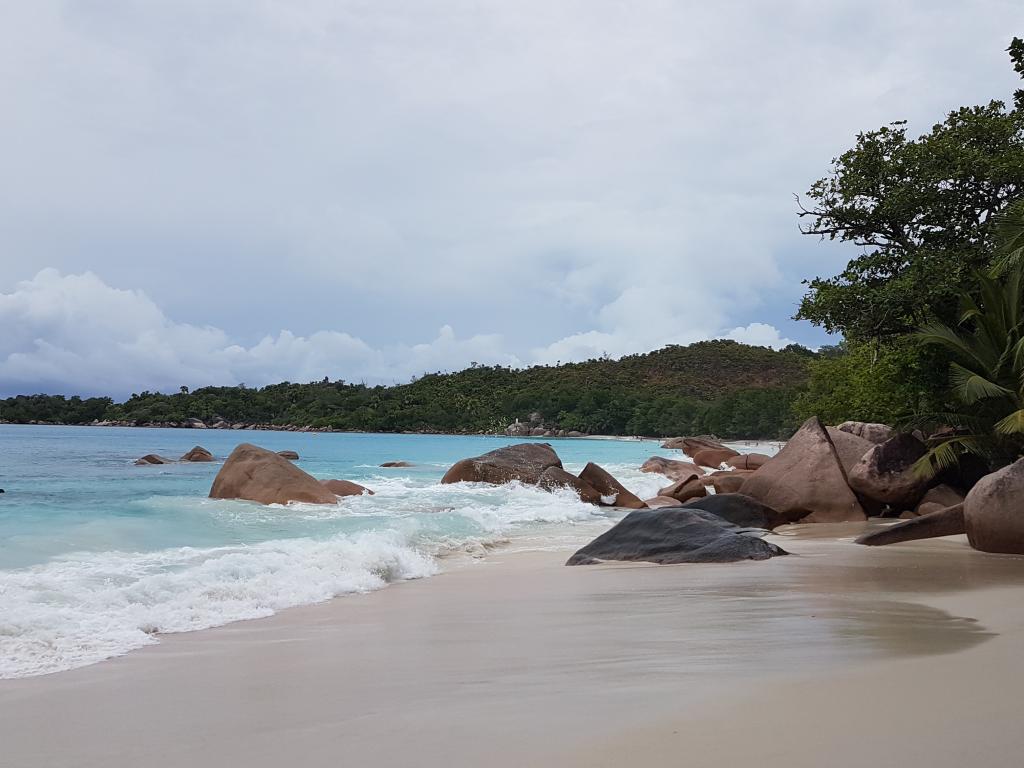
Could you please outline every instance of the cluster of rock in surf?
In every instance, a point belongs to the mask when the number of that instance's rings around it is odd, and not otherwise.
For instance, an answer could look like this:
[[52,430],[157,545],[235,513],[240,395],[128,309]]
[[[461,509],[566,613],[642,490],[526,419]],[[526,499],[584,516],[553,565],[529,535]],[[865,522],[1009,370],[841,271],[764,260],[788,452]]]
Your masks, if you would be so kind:
[[[179,463],[191,463],[214,462],[215,458],[212,453],[203,447],[197,445],[177,459],[170,459],[157,454],[147,454],[137,459],[134,463],[139,466],[150,465],[157,465]],[[277,451],[278,456],[291,461],[298,461],[299,453],[289,450]]]
[[[505,447],[457,462],[442,478],[442,483],[477,482],[500,484],[516,481],[551,491],[560,488],[573,489],[583,502],[633,510],[614,527],[574,554],[567,565],[590,564],[607,560],[639,560],[662,563],[707,562],[732,562],[740,560],[761,560],[786,553],[779,547],[760,538],[765,532],[787,521],[773,509],[741,494],[722,493],[708,497],[702,484],[700,493],[686,498],[661,496],[644,501],[629,491],[608,472],[596,464],[589,462],[577,476],[566,471],[553,448],[548,443],[528,443]],[[660,468],[668,473],[683,473],[683,463],[660,459]],[[692,479],[688,476],[669,487],[684,486]]]

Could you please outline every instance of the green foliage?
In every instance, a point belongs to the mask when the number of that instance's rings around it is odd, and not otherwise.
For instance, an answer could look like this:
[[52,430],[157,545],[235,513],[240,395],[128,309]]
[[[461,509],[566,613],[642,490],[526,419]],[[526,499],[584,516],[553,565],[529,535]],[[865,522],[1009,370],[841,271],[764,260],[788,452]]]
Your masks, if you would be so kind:
[[934,392],[942,388],[935,375],[941,375],[942,368],[937,362],[937,355],[912,338],[903,337],[885,343],[871,342],[848,342],[831,349],[810,363],[810,380],[806,389],[794,401],[794,411],[799,422],[816,414],[826,423],[835,424],[850,420],[895,424],[913,419],[916,414],[937,408]]
[[[812,184],[808,196],[815,204],[798,212],[812,222],[801,228],[802,233],[855,244],[865,250],[836,277],[812,279],[796,316],[844,335],[849,341],[860,342],[911,333],[930,316],[950,323],[960,289],[974,289],[974,275],[990,262],[998,216],[1024,189],[1024,98],[1019,91],[1013,110],[1000,101],[956,110],[918,139],[908,139],[903,121],[858,135],[855,146],[833,161],[832,174]],[[1015,38],[1009,50],[1016,70],[1024,77],[1024,41]]]
[[1008,271],[1002,279],[984,274],[976,276],[979,288],[976,296],[963,292],[961,322],[955,327],[936,321],[923,327],[919,335],[924,343],[941,347],[952,355],[950,377],[954,399],[959,406],[939,415],[944,422],[957,428],[957,434],[933,449],[921,464],[941,470],[957,462],[962,452],[978,455],[992,467],[1006,465],[1024,453],[1024,266],[1018,265]]
[[66,398],[61,395],[20,395],[0,401],[0,419],[15,423],[27,423],[31,422],[50,423],[85,423],[102,418],[113,403],[112,398],[102,397],[83,399],[77,396]]
[[[388,387],[325,381],[307,384],[282,383],[257,389],[238,387],[209,387],[166,394],[143,392],[86,419],[49,419],[73,424],[98,418],[139,423],[178,423],[194,417],[209,422],[220,418],[232,423],[312,426],[358,431],[497,432],[517,418],[524,420],[537,411],[548,427],[599,434],[642,434],[656,436],[707,433],[736,438],[777,437],[789,434],[794,426],[791,405],[796,392],[806,382],[808,362],[815,356],[803,348],[776,352],[731,341],[714,341],[666,348],[647,354],[517,370],[479,365],[453,374],[430,373],[408,384]],[[4,417],[10,419],[3,400]]]

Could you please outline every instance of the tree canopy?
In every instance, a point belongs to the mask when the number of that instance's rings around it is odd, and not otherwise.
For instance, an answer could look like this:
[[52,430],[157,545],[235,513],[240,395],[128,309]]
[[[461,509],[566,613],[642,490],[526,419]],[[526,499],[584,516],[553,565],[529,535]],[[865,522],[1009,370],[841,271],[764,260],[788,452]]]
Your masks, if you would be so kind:
[[[807,194],[811,207],[800,204],[798,215],[809,222],[800,226],[804,234],[855,244],[864,250],[838,276],[812,279],[795,318],[808,320],[852,341],[878,340],[909,333],[931,317],[952,322],[959,290],[974,287],[974,274],[992,260],[994,221],[1009,203],[1024,193],[1024,91],[1016,91],[1013,109],[997,99],[985,105],[958,108],[918,139],[909,138],[903,120],[857,136],[855,146],[834,160],[831,174],[814,183]],[[1024,42],[1015,37],[1008,50],[1015,70],[1024,78]]]
[[[667,347],[651,353],[555,366],[537,366],[521,370],[480,365],[455,373],[430,373],[408,384],[386,387],[325,380],[308,384],[282,383],[259,388],[229,387],[182,388],[171,394],[141,392],[118,404],[106,399],[82,401],[55,396],[23,396],[0,401],[0,416],[14,422],[87,423],[95,419],[145,424],[179,423],[191,418],[249,424],[293,425],[364,431],[499,432],[517,418],[527,421],[536,412],[547,427],[599,434],[641,434],[657,436],[709,433],[732,438],[787,436],[794,426],[791,404],[796,392],[805,383],[812,352],[797,346],[779,352],[726,340]],[[89,402],[88,409],[68,405]]]

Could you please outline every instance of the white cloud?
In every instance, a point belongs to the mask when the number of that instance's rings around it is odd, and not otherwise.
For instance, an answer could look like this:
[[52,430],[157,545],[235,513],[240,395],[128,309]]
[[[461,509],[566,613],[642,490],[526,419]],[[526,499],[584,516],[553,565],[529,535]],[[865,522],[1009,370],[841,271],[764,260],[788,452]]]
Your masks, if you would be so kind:
[[502,351],[501,337],[480,335],[460,339],[449,325],[442,327],[435,338],[425,343],[373,348],[360,339],[343,332],[321,331],[304,338],[284,330],[249,347],[234,344],[223,330],[171,321],[143,292],[112,288],[92,273],[66,276],[47,268],[9,293],[0,293],[0,325],[6,332],[0,336],[0,382],[5,394],[41,391],[120,395],[145,389],[175,390],[179,385],[239,384],[259,385],[286,380],[309,381],[323,378],[378,382],[408,381],[414,375],[436,370],[465,368],[472,362],[518,365],[520,360]]
[[770,347],[777,350],[795,342],[791,339],[782,337],[778,328],[768,324],[755,322],[743,327],[735,327],[723,337],[749,345]]
[[0,131],[0,288],[24,302],[41,267],[53,266],[87,286],[89,271],[146,293],[113,293],[75,328],[52,306],[0,346],[21,387],[51,387],[77,369],[107,378],[121,364],[117,388],[137,389],[149,382],[313,377],[319,374],[388,379],[475,360],[546,360],[630,353],[719,335],[731,327],[770,341],[757,322],[814,346],[823,336],[790,321],[804,277],[835,272],[844,252],[798,236],[791,193],[804,191],[859,132],[902,117],[923,132],[948,108],[1008,96],[1017,84],[1004,51],[1020,9],[1005,0],[966,3],[874,0],[690,3],[655,0],[429,0],[400,4],[331,0],[255,3],[236,0],[100,3],[41,0],[7,4],[0,31],[0,102],[5,106]]
[[327,378],[372,383],[401,383],[426,372],[459,370],[473,363],[513,366],[573,361],[608,355],[612,357],[671,344],[721,337],[778,348],[790,342],[776,328],[759,322],[724,333],[717,330],[720,317],[709,305],[694,301],[682,302],[690,318],[680,317],[665,294],[628,289],[598,318],[609,330],[576,333],[534,350],[525,360],[514,355],[499,334],[459,337],[450,325],[443,325],[432,339],[421,343],[375,347],[346,332],[325,329],[303,337],[284,329],[249,346],[236,343],[222,329],[176,322],[143,292],[112,287],[94,274],[66,275],[46,268],[8,293],[0,293],[0,326],[8,331],[0,337],[0,395],[37,392],[125,395],[143,389],[172,391],[182,386],[247,384],[254,387],[286,380],[304,382]]

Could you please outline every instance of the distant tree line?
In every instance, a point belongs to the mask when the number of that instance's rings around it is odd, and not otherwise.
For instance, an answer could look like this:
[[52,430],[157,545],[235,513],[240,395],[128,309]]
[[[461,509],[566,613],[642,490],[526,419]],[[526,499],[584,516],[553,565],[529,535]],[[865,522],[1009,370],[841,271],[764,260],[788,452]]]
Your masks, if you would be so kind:
[[176,393],[141,392],[118,404],[107,398],[82,398],[47,395],[19,396],[0,401],[0,417],[9,422],[84,424],[96,420],[123,421],[138,425],[179,423],[191,418],[232,423],[305,426],[357,431],[478,433],[503,431],[509,423],[536,414],[546,427],[597,434],[667,436],[708,433],[725,438],[776,438],[788,436],[795,426],[793,402],[808,380],[808,365],[817,358],[813,352],[794,344],[780,352],[726,340],[667,347],[648,354],[522,369],[478,365],[456,373],[430,373],[406,385],[372,386],[327,380],[303,384],[285,382],[260,388],[234,387],[204,387],[190,391],[184,386]]

